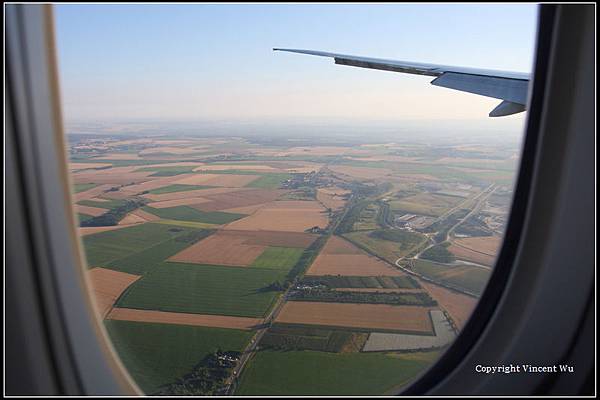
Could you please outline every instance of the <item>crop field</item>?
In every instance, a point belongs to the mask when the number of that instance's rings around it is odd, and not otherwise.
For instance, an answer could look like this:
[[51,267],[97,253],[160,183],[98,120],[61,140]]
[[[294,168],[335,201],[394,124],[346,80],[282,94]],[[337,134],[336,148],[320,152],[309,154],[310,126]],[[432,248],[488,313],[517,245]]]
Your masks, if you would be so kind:
[[328,167],[333,171],[340,174],[349,176],[354,178],[366,180],[381,179],[391,174],[391,170],[384,168],[377,168],[356,166],[340,165],[335,165]]
[[329,221],[323,207],[318,202],[304,201],[278,201],[267,204],[258,210],[253,214],[247,217],[229,224],[226,229],[259,231],[260,230],[291,232],[303,232],[311,228],[316,226],[324,228],[328,225]]
[[393,211],[402,211],[410,213],[427,215],[430,216],[440,216],[449,209],[457,205],[463,199],[453,196],[449,196],[424,193],[414,195],[404,198],[401,200],[390,201],[390,206]]
[[212,234],[213,230],[192,230],[180,234],[174,237],[156,244],[150,247],[107,263],[105,267],[113,270],[135,274],[144,274],[160,264],[165,260],[206,237]]
[[266,246],[254,244],[245,244],[249,237],[243,234],[237,235],[227,235],[220,232],[193,245],[174,255],[168,261],[201,264],[205,264],[235,266],[247,266],[253,263],[255,259],[265,251]]
[[367,254],[361,254],[357,255],[353,254],[338,254],[332,255],[320,254],[308,270],[307,275],[333,275],[356,276],[376,276],[380,275],[391,276],[403,276],[403,272],[374,257]]
[[274,247],[269,247],[252,263],[252,267],[261,268],[283,270],[288,271],[296,264],[302,255],[304,249],[298,248]]
[[402,276],[404,273],[382,261],[362,251],[343,239],[335,236],[332,236],[324,248],[322,253],[318,255],[316,259],[308,271],[306,275],[333,275],[356,276],[376,276],[380,275],[397,276]]
[[82,214],[87,215],[92,217],[99,216],[107,212],[107,209],[82,205],[77,204],[76,206],[75,204],[75,209],[78,214]]
[[173,182],[176,184],[201,185],[223,187],[243,187],[260,178],[258,175],[245,175],[223,174],[195,174],[195,175],[182,178]]
[[371,333],[364,347],[363,351],[367,352],[376,351],[405,351],[424,350],[443,347],[448,345],[455,339],[456,335],[443,312],[439,310],[432,310],[430,313],[434,328],[435,336],[412,335],[404,334],[382,333],[377,332]]
[[308,395],[320,396],[331,395],[383,395],[387,390],[399,388],[407,383],[428,366],[436,358],[436,353],[423,355],[417,354],[390,355],[378,353],[343,353],[339,354],[313,351],[278,351],[269,350],[259,352],[251,361],[241,377],[239,386],[235,393],[237,395],[259,395],[263,396]]
[[125,257],[149,248],[161,242],[166,241],[182,234],[192,232],[190,228],[185,228],[168,225],[164,225],[152,223],[147,223],[138,225],[92,234],[84,237],[83,240],[88,264],[92,266],[103,266],[107,265],[112,261]]
[[113,344],[121,360],[134,380],[146,394],[152,394],[161,386],[171,383],[181,376],[191,371],[194,366],[207,355],[218,349],[226,351],[240,351],[246,346],[252,334],[248,331],[232,329],[226,329],[167,324],[106,320],[105,324]]
[[321,188],[317,190],[316,195],[317,200],[321,202],[326,208],[330,208],[333,210],[337,210],[343,208],[346,202],[345,198],[350,192],[344,189],[334,187],[332,188]]
[[395,331],[399,333],[410,333],[432,335],[432,326],[428,312],[430,308],[415,306],[402,306],[375,304],[347,304],[341,303],[292,301],[285,304],[275,322],[292,324],[313,325],[328,327],[341,327],[356,328],[371,331]]
[[[206,198],[206,196],[224,193],[245,191],[251,189],[243,188],[212,187],[208,188],[188,190],[182,192],[180,191],[157,194],[147,193],[143,195],[143,197],[155,202],[192,198],[193,197],[199,197]],[[197,185],[178,185],[173,185],[165,186],[163,187],[176,186],[199,186]]]
[[192,185],[188,185],[174,184],[151,190],[147,193],[154,194],[161,194],[179,192],[183,192],[193,190],[198,190],[212,188],[212,186]]
[[280,187],[283,182],[291,178],[292,174],[282,173],[268,173],[270,174],[265,174],[261,176],[257,179],[252,181],[246,185],[248,187],[270,189],[275,189]]
[[254,329],[263,323],[263,319],[257,318],[238,317],[206,314],[196,314],[167,312],[152,310],[147,310],[123,308],[112,308],[105,319],[129,321],[157,323],[183,325],[213,327],[249,330]]
[[213,224],[222,224],[237,220],[246,216],[245,215],[220,212],[204,212],[188,206],[180,206],[164,208],[159,209],[146,206],[142,210],[164,219],[180,220]]
[[309,326],[288,326],[280,324],[276,324],[269,328],[259,343],[260,348],[264,349],[283,350],[287,351],[294,350],[310,350],[332,352],[336,353],[343,352],[359,352],[369,336],[366,333],[354,332],[346,330],[331,330],[316,328]]
[[84,184],[75,184],[73,188],[74,193],[78,193],[86,191],[98,186],[97,184],[93,183],[86,183]]
[[284,190],[270,189],[254,189],[250,190],[243,190],[231,192],[211,194],[206,194],[203,197],[210,201],[200,203],[194,206],[196,208],[202,211],[215,211],[224,210],[232,208],[244,207],[256,205],[261,205],[276,200],[286,192]]
[[171,176],[184,174],[192,172],[197,166],[158,166],[160,167],[147,167],[136,170],[137,171],[153,171],[154,173],[149,176],[154,176],[158,177],[163,176]]
[[481,294],[488,280],[491,273],[490,269],[483,268],[467,265],[458,265],[460,266],[438,264],[423,260],[415,260],[413,270],[420,274],[436,281],[439,281],[450,286],[466,290],[477,295]]
[[267,288],[274,282],[284,280],[285,271],[239,268],[225,268],[218,266],[172,263],[162,263],[144,276],[121,297],[117,307],[188,313],[213,314],[258,318],[264,317],[280,293]]
[[473,311],[477,303],[477,299],[424,281],[420,281],[421,284],[438,303],[440,307],[447,311],[458,329],[462,329]]
[[111,270],[103,268],[94,268],[88,271],[88,278],[93,291],[97,309],[101,316],[105,317],[111,309],[114,303],[123,292],[134,282],[141,277],[140,276]]
[[398,276],[354,276],[327,275],[323,276],[306,276],[301,280],[300,284],[319,285],[327,286],[329,288],[352,288],[397,289],[415,289],[420,288],[419,284],[415,279],[408,275]]
[[351,232],[343,235],[345,237],[363,249],[384,259],[393,264],[400,257],[406,256],[413,250],[423,244],[427,240],[425,236],[412,232],[406,232],[396,231],[406,239],[400,242],[382,239],[374,232],[385,232],[383,231],[363,231],[359,232]]

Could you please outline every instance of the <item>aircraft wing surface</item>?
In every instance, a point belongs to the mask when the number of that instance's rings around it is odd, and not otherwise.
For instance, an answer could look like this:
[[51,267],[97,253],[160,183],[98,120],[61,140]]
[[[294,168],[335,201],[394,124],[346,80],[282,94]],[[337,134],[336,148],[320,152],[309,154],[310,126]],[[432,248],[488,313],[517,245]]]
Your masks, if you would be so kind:
[[514,114],[526,110],[528,87],[531,75],[524,73],[499,71],[421,63],[405,61],[372,58],[309,50],[274,48],[273,50],[327,57],[333,58],[336,64],[404,73],[430,76],[435,77],[430,83],[434,85],[471,93],[502,100],[500,104],[489,113],[490,118]]

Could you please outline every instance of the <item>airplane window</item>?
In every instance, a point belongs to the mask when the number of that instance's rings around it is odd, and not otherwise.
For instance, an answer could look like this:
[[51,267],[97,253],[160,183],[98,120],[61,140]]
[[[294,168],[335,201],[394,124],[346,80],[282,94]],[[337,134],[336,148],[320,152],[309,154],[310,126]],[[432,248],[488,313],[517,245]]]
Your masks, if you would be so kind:
[[502,241],[518,167],[535,39],[537,10],[535,5],[359,4],[96,5],[56,4],[55,9],[58,56],[74,205],[96,308],[117,355],[141,391],[150,395],[386,395],[399,393],[431,366],[459,335],[486,286]]

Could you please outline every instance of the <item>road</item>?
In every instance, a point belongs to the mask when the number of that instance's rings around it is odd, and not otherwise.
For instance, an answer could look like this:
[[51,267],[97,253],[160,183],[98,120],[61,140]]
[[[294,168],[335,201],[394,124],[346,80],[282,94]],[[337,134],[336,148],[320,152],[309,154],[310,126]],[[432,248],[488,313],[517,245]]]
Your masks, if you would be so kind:
[[[239,360],[236,366],[233,370],[226,385],[228,388],[226,395],[232,395],[231,391],[235,389],[234,382],[240,377],[243,370],[252,357],[256,352],[259,343],[273,321],[275,321],[287,299],[289,293],[294,287],[296,283],[303,275],[303,273],[295,277],[288,287],[279,298],[275,305],[253,337],[247,347],[243,350]],[[334,232],[339,224],[345,217],[348,211],[351,207],[354,199],[354,195],[351,195],[345,207],[344,212],[330,228],[327,235],[328,239]],[[307,268],[311,266],[308,264]]]

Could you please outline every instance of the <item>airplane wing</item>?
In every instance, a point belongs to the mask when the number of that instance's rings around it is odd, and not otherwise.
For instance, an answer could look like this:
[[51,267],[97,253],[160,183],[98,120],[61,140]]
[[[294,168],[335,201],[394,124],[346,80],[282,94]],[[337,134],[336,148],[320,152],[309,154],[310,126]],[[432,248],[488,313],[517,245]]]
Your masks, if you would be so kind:
[[502,102],[489,113],[490,118],[509,115],[521,112],[526,110],[528,88],[530,75],[525,73],[509,72],[458,67],[384,59],[371,58],[324,52],[319,51],[292,49],[274,48],[273,51],[282,51],[334,58],[335,64],[428,76],[436,77],[430,84],[502,100]]

